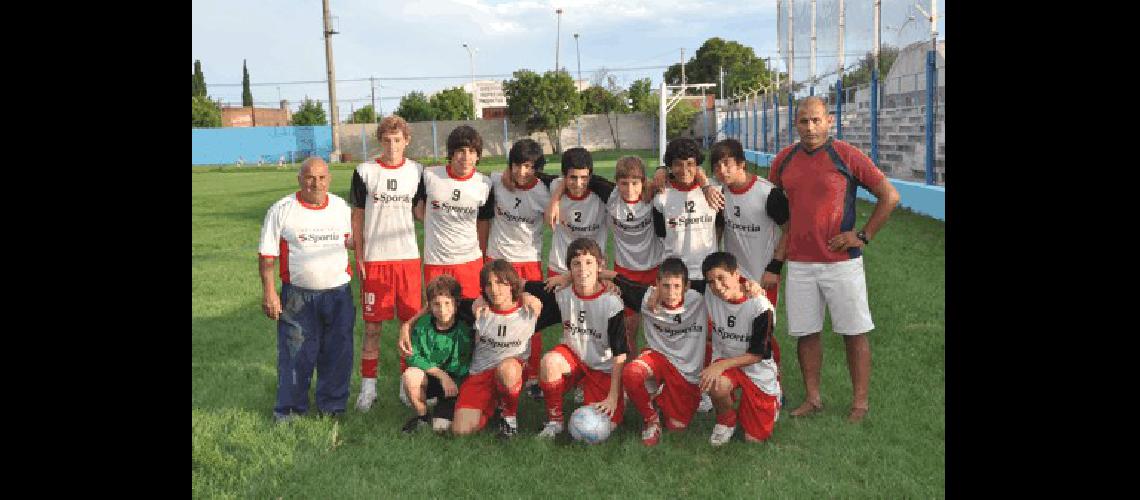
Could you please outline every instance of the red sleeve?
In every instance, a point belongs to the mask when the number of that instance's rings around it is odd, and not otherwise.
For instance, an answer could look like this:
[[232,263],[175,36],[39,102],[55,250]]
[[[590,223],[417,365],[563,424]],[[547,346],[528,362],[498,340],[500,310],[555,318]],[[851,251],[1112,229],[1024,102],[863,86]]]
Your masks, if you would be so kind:
[[788,154],[789,150],[788,148],[785,148],[776,155],[771,163],[771,167],[769,172],[769,176],[768,180],[777,185],[778,186],[780,185],[777,179],[776,166],[779,165]]
[[861,183],[869,189],[878,186],[883,180],[885,176],[881,170],[875,166],[869,157],[857,148],[848,144],[843,145],[842,155],[852,175]]

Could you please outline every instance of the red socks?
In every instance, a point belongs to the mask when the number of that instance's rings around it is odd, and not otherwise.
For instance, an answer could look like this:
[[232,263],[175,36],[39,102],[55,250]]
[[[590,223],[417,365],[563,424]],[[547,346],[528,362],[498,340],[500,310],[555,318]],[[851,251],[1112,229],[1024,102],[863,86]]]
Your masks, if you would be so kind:
[[544,402],[546,407],[547,421],[551,421],[562,422],[563,418],[562,412],[563,398],[565,388],[564,379],[560,378],[552,382],[546,382],[540,381],[540,387],[544,395]]
[[649,375],[648,371],[645,366],[638,362],[634,362],[626,365],[623,370],[622,375],[622,383],[625,390],[634,406],[643,417],[643,421],[647,423],[658,418],[657,413],[651,404],[650,396],[644,384]]
[[519,398],[522,386],[522,381],[520,380],[512,387],[507,387],[496,377],[495,384],[501,398],[502,417],[515,417],[517,413]]
[[541,332],[534,332],[531,338],[530,345],[530,353],[525,367],[523,371],[523,380],[526,381],[537,379],[542,353],[543,345]]
[[737,420],[737,412],[734,408],[722,415],[718,414],[716,417],[716,423],[729,427],[735,427]]
[[369,378],[376,379],[376,370],[378,359],[361,359],[361,378]]

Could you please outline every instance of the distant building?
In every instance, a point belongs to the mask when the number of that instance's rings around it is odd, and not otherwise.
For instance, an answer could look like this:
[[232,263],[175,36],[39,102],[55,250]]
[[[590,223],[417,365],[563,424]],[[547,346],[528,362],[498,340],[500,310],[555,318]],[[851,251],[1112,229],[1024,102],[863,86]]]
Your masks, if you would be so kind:
[[230,107],[222,107],[222,127],[250,127],[273,126],[290,126],[291,114],[287,100],[282,100],[279,108]]
[[[478,80],[474,82],[475,108],[475,116],[484,119],[500,119],[507,116],[507,103],[501,80]],[[576,80],[575,86],[579,92],[591,87],[588,80]],[[462,85],[463,90],[472,94],[473,83],[469,82]]]

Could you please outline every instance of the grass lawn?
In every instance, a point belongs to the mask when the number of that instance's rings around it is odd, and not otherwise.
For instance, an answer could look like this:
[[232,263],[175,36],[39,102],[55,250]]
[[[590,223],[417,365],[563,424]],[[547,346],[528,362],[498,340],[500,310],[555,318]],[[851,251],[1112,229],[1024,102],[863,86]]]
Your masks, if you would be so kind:
[[[297,189],[295,167],[194,167],[192,173],[192,496],[197,497],[250,498],[502,497],[576,496],[603,497],[942,497],[945,489],[944,343],[945,331],[945,224],[898,208],[864,256],[875,331],[870,334],[873,357],[869,415],[861,425],[845,423],[851,392],[842,341],[825,323],[822,385],[825,413],[796,420],[783,411],[767,444],[745,444],[738,429],[732,443],[714,450],[708,443],[714,415],[698,413],[687,432],[665,434],[659,446],[649,449],[640,443],[640,419],[633,407],[608,441],[593,447],[572,443],[566,435],[552,443],[535,440],[544,413],[542,404],[522,395],[519,412],[520,436],[508,443],[499,443],[489,431],[467,438],[437,437],[426,429],[408,438],[398,429],[413,412],[397,400],[398,375],[395,358],[396,323],[385,323],[378,374],[379,399],[368,414],[353,409],[359,385],[359,353],[364,327],[359,315],[359,283],[352,284],[358,307],[349,410],[340,422],[308,417],[275,427],[271,417],[276,385],[276,326],[261,313],[256,257],[260,228],[269,205]],[[793,340],[787,335],[782,295],[776,333],[783,350],[783,382],[789,411],[803,401],[804,393]],[[347,199],[353,165],[334,165],[331,191]],[[595,154],[596,173],[612,178],[617,152]],[[485,172],[503,170],[504,158],[485,158],[478,170]],[[560,328],[554,325],[543,333],[547,350],[559,342]],[[874,205],[859,200],[858,223],[865,222]],[[652,167],[656,162],[655,150],[636,151]],[[558,156],[549,155],[546,172],[558,171]],[[566,415],[577,406],[567,396]]]

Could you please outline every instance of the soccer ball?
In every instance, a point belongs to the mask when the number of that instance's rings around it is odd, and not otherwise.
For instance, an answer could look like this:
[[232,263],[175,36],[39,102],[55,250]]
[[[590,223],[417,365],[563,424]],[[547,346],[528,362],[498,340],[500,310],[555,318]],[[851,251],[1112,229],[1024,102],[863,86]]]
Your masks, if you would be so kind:
[[597,444],[607,439],[612,431],[610,418],[590,405],[584,405],[575,410],[571,416],[569,423],[569,431],[572,438],[589,444]]

